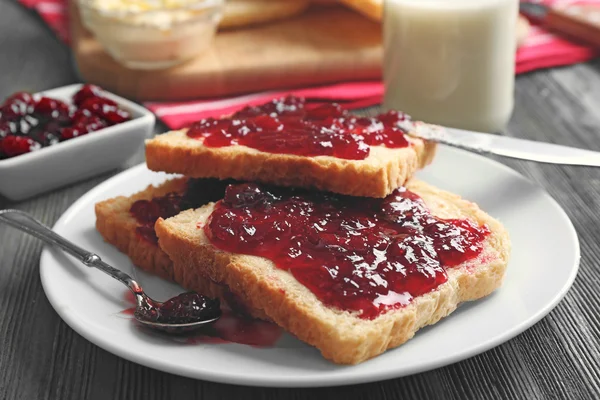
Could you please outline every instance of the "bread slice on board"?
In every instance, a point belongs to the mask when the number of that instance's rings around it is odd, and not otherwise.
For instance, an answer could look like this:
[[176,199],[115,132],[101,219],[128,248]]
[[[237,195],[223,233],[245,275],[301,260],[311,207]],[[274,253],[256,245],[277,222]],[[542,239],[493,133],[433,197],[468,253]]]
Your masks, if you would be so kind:
[[383,12],[383,0],[341,0],[341,2],[349,7],[354,9],[364,15],[376,21],[381,21]]
[[312,157],[284,154],[274,154],[239,145],[224,147],[206,147],[201,140],[189,138],[186,134],[186,130],[177,130],[160,135],[146,142],[146,162],[150,170],[181,174],[193,178],[214,178],[261,182],[282,186],[313,188],[347,195],[383,198],[402,185],[418,170],[431,162],[435,153],[435,144],[418,139],[410,138],[411,146],[403,148],[389,148],[382,146],[372,146],[369,156],[363,160],[350,160],[327,156],[316,156]]
[[139,200],[149,200],[172,193],[182,194],[186,190],[188,178],[177,178],[156,186],[149,186],[144,190],[129,197],[121,196],[100,202],[95,205],[96,221],[96,228],[105,241],[113,245],[129,257],[134,265],[148,272],[156,275],[164,279],[178,283],[186,289],[214,298],[218,298],[236,312],[263,319],[268,319],[262,311],[249,309],[241,303],[239,299],[229,291],[226,285],[215,282],[201,274],[192,274],[179,270],[174,270],[173,265],[168,255],[162,251],[160,247],[142,238],[135,232],[139,224],[130,212],[132,205]]
[[310,3],[308,0],[226,0],[223,17],[219,24],[219,29],[236,29],[280,20],[298,15],[305,11]]
[[434,215],[444,219],[462,218],[469,219],[480,225],[486,224],[491,232],[485,239],[483,251],[475,258],[456,267],[447,269],[448,280],[432,292],[415,298],[409,305],[398,310],[391,310],[371,320],[363,319],[353,313],[323,305],[311,291],[297,281],[288,271],[276,267],[272,262],[265,258],[225,252],[214,247],[201,228],[212,212],[215,204],[210,204],[198,209],[185,211],[174,217],[165,220],[159,219],[155,226],[160,245],[173,261],[173,268],[176,274],[206,275],[215,281],[223,282],[250,307],[261,309],[276,323],[302,340],[318,348],[324,357],[336,363],[345,364],[356,364],[376,356],[407,341],[421,328],[435,323],[455,310],[458,304],[465,301],[475,300],[488,295],[501,285],[509,257],[510,245],[508,234],[500,223],[479,209],[477,205],[417,180],[410,180],[405,187],[421,197]]

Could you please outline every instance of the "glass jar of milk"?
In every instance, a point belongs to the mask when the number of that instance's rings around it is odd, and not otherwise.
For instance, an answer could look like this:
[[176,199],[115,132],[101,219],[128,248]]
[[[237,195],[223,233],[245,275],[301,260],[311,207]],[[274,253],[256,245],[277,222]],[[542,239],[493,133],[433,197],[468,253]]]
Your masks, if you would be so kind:
[[431,123],[466,129],[490,132],[500,131],[509,120],[514,104],[514,77],[516,42],[516,24],[519,0],[385,0],[383,24],[384,50],[384,66],[383,70],[385,87],[384,108],[404,111],[416,119]]

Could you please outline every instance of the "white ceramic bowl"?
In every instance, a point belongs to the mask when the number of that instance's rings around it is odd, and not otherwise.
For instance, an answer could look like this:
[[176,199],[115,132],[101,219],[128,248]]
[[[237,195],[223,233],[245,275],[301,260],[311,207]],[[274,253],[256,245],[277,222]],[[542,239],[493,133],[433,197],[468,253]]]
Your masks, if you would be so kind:
[[[121,107],[131,113],[132,120],[96,131],[89,134],[29,153],[0,161],[0,194],[12,200],[17,201],[117,168],[128,160],[143,144],[145,139],[149,137],[154,128],[155,118],[150,111],[130,101],[105,91],[105,97],[114,101]],[[83,85],[75,84],[42,92],[40,94],[61,100],[71,104],[72,95]]]

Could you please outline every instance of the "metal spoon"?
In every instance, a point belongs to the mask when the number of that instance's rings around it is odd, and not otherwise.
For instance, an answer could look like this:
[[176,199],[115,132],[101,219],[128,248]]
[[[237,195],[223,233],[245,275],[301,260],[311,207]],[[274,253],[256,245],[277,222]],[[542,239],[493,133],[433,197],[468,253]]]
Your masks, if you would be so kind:
[[[78,259],[85,265],[89,267],[95,267],[119,281],[128,287],[135,296],[137,304],[134,317],[138,322],[150,328],[173,333],[181,333],[191,331],[216,321],[221,315],[218,299],[207,299],[195,293],[185,293],[175,297],[163,303],[155,301],[146,295],[140,285],[129,275],[103,262],[99,256],[83,249],[54,232],[27,213],[17,210],[0,210],[0,221],[31,235],[51,245],[59,248]],[[189,312],[181,313],[181,308],[175,311],[172,306],[176,307],[185,301],[184,307]],[[166,312],[171,312],[174,314],[162,319]],[[197,300],[204,303],[193,303]]]

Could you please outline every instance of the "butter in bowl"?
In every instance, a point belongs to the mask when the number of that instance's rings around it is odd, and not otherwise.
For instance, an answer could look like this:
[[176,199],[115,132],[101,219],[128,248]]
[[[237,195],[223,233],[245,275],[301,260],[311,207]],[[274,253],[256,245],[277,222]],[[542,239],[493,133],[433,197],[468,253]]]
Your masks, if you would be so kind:
[[213,40],[223,11],[224,0],[79,0],[79,8],[84,26],[91,31],[108,53],[117,61],[128,68],[145,70],[164,69],[180,64],[197,56],[209,47]]

